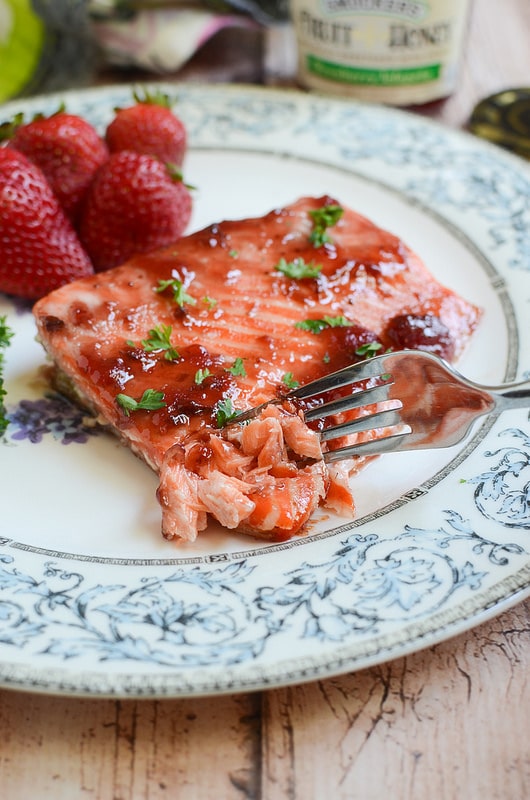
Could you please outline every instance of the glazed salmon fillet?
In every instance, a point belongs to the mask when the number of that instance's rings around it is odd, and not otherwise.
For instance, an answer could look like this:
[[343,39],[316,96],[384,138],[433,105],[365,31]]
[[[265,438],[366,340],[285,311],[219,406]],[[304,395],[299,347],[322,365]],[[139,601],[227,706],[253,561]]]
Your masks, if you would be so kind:
[[193,541],[212,516],[225,527],[270,540],[283,540],[303,531],[315,510],[323,504],[342,514],[354,514],[351,475],[364,464],[359,458],[326,466],[317,431],[304,423],[300,410],[290,402],[268,405],[257,419],[248,424],[229,424],[235,412],[282,398],[292,388],[364,358],[372,347],[395,347],[396,320],[436,321],[451,358],[458,356],[477,325],[481,311],[434,279],[418,256],[398,237],[329,197],[305,197],[256,219],[222,221],[181,239],[172,246],[132,259],[123,265],[61,287],[33,306],[39,338],[62,379],[82,402],[159,475],[158,499],[162,512],[162,531],[165,538]]

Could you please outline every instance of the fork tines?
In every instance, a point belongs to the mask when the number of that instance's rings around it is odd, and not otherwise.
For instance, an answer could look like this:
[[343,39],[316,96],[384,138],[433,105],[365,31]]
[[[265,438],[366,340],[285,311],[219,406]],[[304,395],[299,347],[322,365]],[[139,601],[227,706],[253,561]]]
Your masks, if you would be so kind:
[[320,437],[321,441],[327,441],[356,433],[376,430],[380,428],[385,428],[394,427],[401,424],[401,419],[399,413],[400,406],[394,409],[378,411],[326,428],[320,431]]
[[[352,365],[306,384],[290,392],[283,398],[309,401],[303,413],[305,422],[317,421],[334,414],[339,414],[351,410],[365,408],[366,412],[351,420],[321,428],[318,433],[321,441],[329,441],[356,433],[380,430],[380,435],[368,440],[323,452],[323,458],[326,464],[356,456],[368,456],[391,451],[399,448],[403,440],[411,431],[410,426],[403,424],[399,412],[402,407],[402,402],[389,396],[389,389],[395,382],[391,372],[382,372],[380,359],[373,358]],[[245,422],[255,418],[270,403],[266,403],[237,414],[233,422]],[[350,392],[326,401],[326,394],[348,386]],[[377,403],[392,403],[392,407],[377,409]],[[282,399],[275,399],[271,403],[281,403]]]
[[[347,421],[321,429],[319,433],[321,441],[328,441],[357,433],[381,430],[381,434],[372,439],[325,452],[324,460],[328,463],[355,456],[377,454],[398,448],[403,440],[411,431],[410,426],[403,424],[400,413],[402,406],[401,401],[389,397],[389,389],[395,382],[391,373],[382,373],[380,359],[369,359],[314,381],[291,392],[289,396],[307,400],[316,399],[331,391],[347,386],[351,389],[349,393],[306,409],[303,414],[306,422],[319,420],[334,414],[338,414],[356,409],[366,408],[366,413]],[[378,409],[369,407],[382,402],[392,403],[392,408]]]
[[327,463],[331,463],[353,457],[362,456],[378,455],[400,449],[403,441],[411,432],[410,426],[406,425],[400,429],[392,432],[388,432],[383,436],[338,449],[327,451],[323,453],[323,460]]
[[[311,421],[342,412],[385,401],[389,399],[388,394],[389,387],[393,384],[394,380],[389,380],[383,384],[365,388],[359,387],[350,394],[346,395],[313,407],[304,412],[304,417],[306,421]],[[308,395],[303,398],[305,399],[322,394],[321,389],[313,395]],[[314,382],[315,385],[320,382]]]
[[315,380],[296,389],[289,393],[289,397],[304,399],[324,393],[351,384],[361,383],[370,378],[378,378],[386,383],[393,380],[392,376],[388,373],[381,373],[381,366],[378,358],[372,358],[349,366],[321,378]]

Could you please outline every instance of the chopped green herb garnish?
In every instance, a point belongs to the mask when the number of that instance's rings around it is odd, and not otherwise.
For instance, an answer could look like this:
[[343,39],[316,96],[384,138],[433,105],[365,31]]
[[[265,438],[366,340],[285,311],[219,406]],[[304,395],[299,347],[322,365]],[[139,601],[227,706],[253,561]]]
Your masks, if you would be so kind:
[[331,327],[346,327],[352,324],[351,322],[343,316],[331,317],[326,315],[325,317],[318,319],[308,319],[295,323],[295,327],[299,329],[308,331],[314,334],[320,334],[325,329]]
[[234,362],[232,366],[225,370],[230,373],[235,377],[246,377],[246,372],[243,361],[242,357],[237,357]]
[[[178,351],[172,345],[170,339],[173,327],[162,325],[151,329],[148,333],[148,338],[141,340],[141,345],[146,352],[153,352],[164,351],[164,359],[172,361],[180,358]],[[131,346],[136,347],[135,343],[130,340],[126,342]]]
[[203,301],[210,309],[214,308],[217,304],[217,300],[208,296],[203,296]]
[[382,347],[382,343],[375,341],[371,341],[373,342],[368,342],[361,345],[355,350],[355,355],[368,359],[376,355],[376,354]]
[[324,361],[322,362],[326,364],[330,363],[330,357],[329,353],[325,353],[322,360]]
[[171,289],[173,293],[173,300],[181,308],[186,304],[195,305],[197,300],[188,294],[181,280],[174,278],[166,280],[159,280],[158,285],[155,289],[156,293],[161,293],[169,289]]
[[218,427],[222,428],[230,421],[236,417],[237,413],[233,406],[231,399],[227,397],[219,401],[214,408],[216,412],[216,422]]
[[237,258],[239,254],[238,250],[234,249],[231,249],[228,254],[229,256],[233,258]]
[[202,368],[198,369],[195,374],[194,379],[195,384],[201,385],[207,377],[211,375],[210,371],[207,367],[203,369]]
[[0,439],[3,435],[8,425],[6,410],[3,400],[6,395],[6,391],[4,387],[3,372],[4,359],[3,350],[9,346],[11,338],[13,337],[14,333],[7,324],[6,316],[2,316],[0,319]]
[[163,392],[152,389],[146,389],[143,394],[140,400],[138,401],[128,395],[121,393],[117,395],[116,399],[117,403],[121,406],[127,416],[133,411],[142,410],[156,410],[165,407],[164,396]]
[[306,263],[303,258],[299,257],[288,263],[283,257],[277,264],[273,267],[288,277],[295,279],[312,278],[318,277],[322,269],[322,266],[313,262]]
[[295,389],[300,385],[298,381],[294,379],[293,372],[287,372],[282,376],[282,381],[285,386],[290,389]]
[[327,229],[334,226],[343,215],[344,209],[339,205],[335,204],[331,204],[321,208],[308,211],[313,221],[313,228],[309,237],[310,241],[316,248],[332,241]]
[[327,327],[328,327],[323,319],[307,319],[295,323],[295,328],[308,331],[315,334],[318,334]]

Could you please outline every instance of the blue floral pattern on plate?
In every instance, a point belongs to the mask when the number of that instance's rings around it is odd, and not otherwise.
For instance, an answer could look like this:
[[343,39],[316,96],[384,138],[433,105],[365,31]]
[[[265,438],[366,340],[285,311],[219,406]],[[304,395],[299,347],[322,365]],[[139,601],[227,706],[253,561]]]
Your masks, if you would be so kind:
[[86,414],[59,394],[48,394],[35,400],[26,399],[20,401],[14,409],[7,409],[7,418],[9,422],[7,434],[12,441],[27,439],[33,443],[40,443],[44,435],[49,434],[66,445],[73,442],[80,443],[85,443],[90,436],[97,435],[98,431],[96,426],[88,420]]
[[[0,299],[0,313],[7,313],[17,339],[8,366],[8,428],[0,453],[9,474],[26,464],[30,490],[7,495],[0,540],[0,681],[5,685],[81,694],[173,696],[264,687],[320,677],[390,659],[456,634],[501,610],[530,592],[530,425],[524,412],[508,422],[501,417],[482,429],[446,463],[410,480],[409,486],[356,520],[321,520],[306,538],[261,547],[240,539],[235,545],[215,535],[197,551],[107,554],[78,540],[69,517],[57,513],[58,539],[53,528],[58,474],[65,493],[72,487],[69,475],[58,468],[65,456],[87,480],[87,492],[95,483],[91,471],[103,469],[98,431],[79,410],[34,378],[44,356],[36,344],[29,310]],[[338,183],[348,177],[433,222],[465,246],[479,264],[506,326],[503,377],[511,380],[530,361],[529,344],[523,325],[530,295],[530,174],[521,162],[488,145],[403,112],[298,93],[234,87],[167,86],[163,89],[178,97],[178,109],[187,126],[192,149],[208,160],[210,153],[246,157],[264,153],[283,180],[286,167],[301,175],[316,168]],[[125,104],[131,92],[126,86],[64,95],[69,110],[85,114],[102,130],[116,107]],[[42,97],[3,108],[6,116],[21,108],[29,112],[54,110],[58,98]],[[121,453],[102,448],[114,480],[121,478]],[[47,505],[38,504],[37,482],[49,489]],[[35,503],[35,513],[20,514],[21,497]],[[124,496],[128,504],[143,481],[143,474]],[[99,498],[87,497],[87,514]]]

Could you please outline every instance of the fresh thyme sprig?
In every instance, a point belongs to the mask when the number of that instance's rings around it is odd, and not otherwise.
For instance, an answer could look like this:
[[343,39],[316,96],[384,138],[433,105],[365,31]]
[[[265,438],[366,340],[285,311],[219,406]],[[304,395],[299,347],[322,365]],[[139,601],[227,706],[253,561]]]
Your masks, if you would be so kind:
[[4,402],[6,391],[4,387],[4,380],[3,376],[4,368],[4,351],[9,345],[14,333],[7,324],[7,319],[5,315],[0,318],[0,439],[4,435],[8,424],[7,414]]

